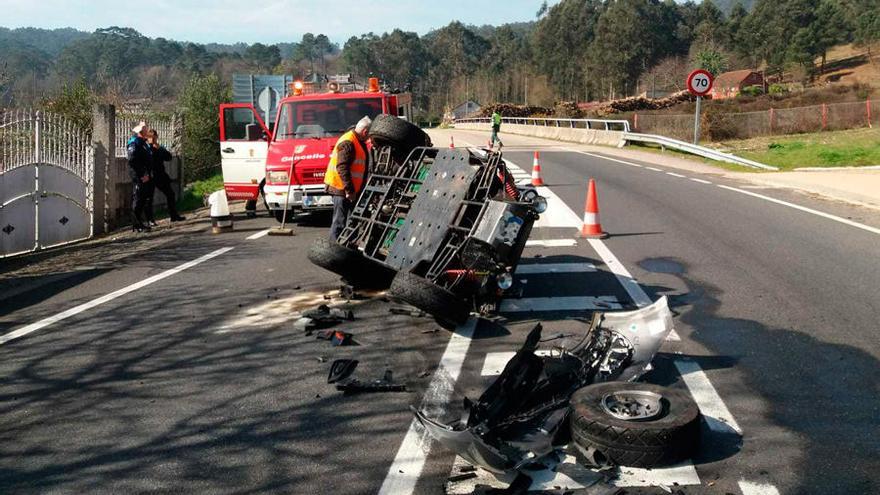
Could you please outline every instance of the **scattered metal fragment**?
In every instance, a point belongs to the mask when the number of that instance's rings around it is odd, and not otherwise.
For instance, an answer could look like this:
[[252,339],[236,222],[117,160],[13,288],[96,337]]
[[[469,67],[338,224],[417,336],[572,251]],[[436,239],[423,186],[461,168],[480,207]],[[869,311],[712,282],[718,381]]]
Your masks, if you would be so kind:
[[357,367],[359,361],[350,359],[339,359],[332,362],[328,378],[327,383],[332,384],[349,378]]
[[367,382],[352,378],[340,383],[336,383],[336,389],[345,393],[345,394],[379,392],[405,392],[407,387],[403,384],[397,384],[393,383],[392,374],[392,370],[387,369],[382,379],[375,380]]
[[465,473],[451,476],[448,479],[449,482],[458,482],[463,481],[469,479],[477,478],[477,474],[473,472],[469,472]]
[[425,312],[417,309],[405,308],[391,307],[393,308],[389,308],[389,312],[393,314],[400,315],[410,316],[415,317],[424,317],[429,316]]

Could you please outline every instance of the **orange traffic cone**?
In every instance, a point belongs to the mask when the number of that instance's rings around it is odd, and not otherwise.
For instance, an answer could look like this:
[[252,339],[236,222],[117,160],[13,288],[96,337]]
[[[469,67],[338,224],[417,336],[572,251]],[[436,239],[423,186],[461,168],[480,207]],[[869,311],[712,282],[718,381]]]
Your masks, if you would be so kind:
[[581,237],[586,238],[591,238],[600,239],[608,237],[608,233],[603,231],[600,222],[598,204],[595,181],[591,178],[589,181],[583,223],[581,230]]
[[452,136],[450,136],[450,144],[449,148],[453,149],[455,148],[454,143],[454,137]]
[[545,185],[542,179],[541,174],[541,167],[539,161],[539,152],[535,150],[534,154],[532,174],[532,180],[531,182],[533,186],[543,186]]

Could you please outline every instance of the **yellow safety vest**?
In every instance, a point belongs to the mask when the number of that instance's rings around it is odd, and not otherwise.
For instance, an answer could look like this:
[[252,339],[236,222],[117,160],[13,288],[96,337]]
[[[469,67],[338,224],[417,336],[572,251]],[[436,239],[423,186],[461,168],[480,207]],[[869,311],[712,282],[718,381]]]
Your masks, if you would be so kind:
[[366,171],[367,154],[363,146],[355,135],[354,131],[348,131],[340,137],[332,151],[325,175],[324,183],[338,190],[344,190],[345,186],[337,170],[337,148],[339,144],[346,141],[352,141],[355,151],[355,159],[350,168],[350,172],[355,189],[355,193],[360,192]]

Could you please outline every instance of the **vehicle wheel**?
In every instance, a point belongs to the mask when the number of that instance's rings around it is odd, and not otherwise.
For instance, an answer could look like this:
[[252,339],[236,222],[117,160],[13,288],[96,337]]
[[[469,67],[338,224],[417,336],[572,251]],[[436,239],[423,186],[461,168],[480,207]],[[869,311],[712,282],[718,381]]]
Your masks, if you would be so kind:
[[[284,220],[283,215],[285,210],[271,210],[277,222],[280,223]],[[286,223],[293,223],[295,216],[295,210],[289,209],[287,213]]]
[[407,303],[430,314],[440,321],[457,326],[465,323],[469,317],[470,309],[466,303],[450,291],[437,285],[426,279],[408,272],[398,272],[394,278],[388,291],[388,296]]
[[424,146],[431,146],[431,141],[428,135],[421,129],[417,126],[405,120],[386,114],[377,115],[371,124],[369,133],[370,137],[377,137],[381,141],[387,142],[396,148],[406,156],[413,148]]
[[674,464],[693,456],[700,444],[700,413],[697,405],[685,391],[645,383],[625,382],[607,382],[584,387],[575,392],[571,399],[571,426],[572,440],[582,453],[592,452],[593,459],[600,464],[606,462],[617,465],[635,467],[651,467]]
[[394,275],[394,271],[377,263],[365,257],[360,251],[343,246],[329,238],[319,238],[311,247],[307,256],[312,263],[339,275],[348,283],[357,288],[369,288],[384,289],[388,287]]

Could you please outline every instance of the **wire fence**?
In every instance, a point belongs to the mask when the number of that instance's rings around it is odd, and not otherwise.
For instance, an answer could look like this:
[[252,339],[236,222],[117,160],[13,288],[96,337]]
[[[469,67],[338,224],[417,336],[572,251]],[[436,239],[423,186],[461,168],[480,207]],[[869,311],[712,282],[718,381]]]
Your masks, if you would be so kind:
[[[871,99],[863,101],[815,105],[811,106],[738,113],[725,113],[706,111],[701,115],[701,139],[715,141],[777,135],[807,133],[880,126],[880,101]],[[633,130],[637,132],[661,135],[683,140],[692,140],[694,132],[694,114],[677,114],[673,115],[642,113],[633,113],[626,116]]]

